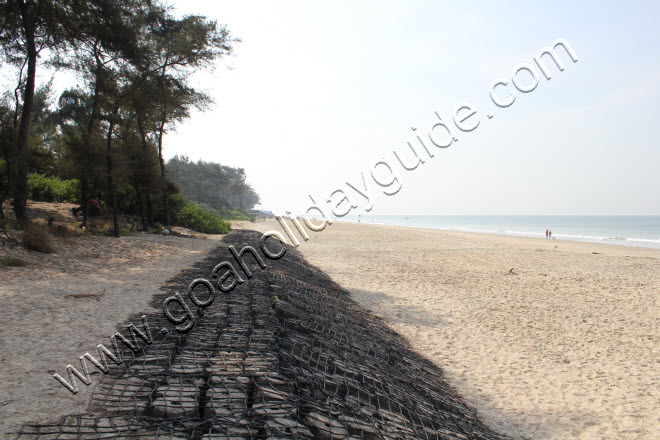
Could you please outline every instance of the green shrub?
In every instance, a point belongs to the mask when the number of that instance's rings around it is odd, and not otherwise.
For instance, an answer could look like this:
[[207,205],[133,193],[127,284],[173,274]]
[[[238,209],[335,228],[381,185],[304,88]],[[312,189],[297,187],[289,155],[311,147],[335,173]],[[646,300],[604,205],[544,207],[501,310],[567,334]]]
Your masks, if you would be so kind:
[[56,176],[48,176],[44,174],[30,173],[28,177],[28,187],[32,200],[50,202],[65,202],[79,203],[79,183],[76,179],[70,180],[63,180]]
[[171,218],[172,222],[176,218],[178,213],[188,204],[192,202],[188,201],[182,193],[176,193],[168,196],[168,205],[170,213]]
[[244,212],[239,210],[233,209],[227,209],[222,211],[222,216],[227,220],[249,221],[253,220],[251,216]]
[[[87,230],[88,233],[94,236],[110,237],[114,235],[114,225],[111,223],[104,223],[95,223],[88,225]],[[125,228],[120,226],[120,235],[132,235],[129,228]]]
[[[118,208],[120,212],[129,213],[135,213],[139,216],[139,201],[137,197],[137,194],[133,186],[127,183],[119,185],[116,189],[116,193],[118,204]],[[110,205],[111,198],[109,194],[104,194],[105,200]],[[111,206],[108,207],[107,211],[111,211]]]
[[176,220],[177,224],[192,230],[204,233],[213,234],[225,234],[229,232],[230,228],[230,223],[223,219],[218,212],[208,207],[192,202],[188,202],[176,213]]
[[149,227],[147,232],[148,232],[151,234],[160,234],[162,230],[163,227],[162,226],[159,222],[155,222],[154,224]]
[[[174,223],[179,211],[190,202],[180,193],[173,193],[168,196],[168,206],[170,214],[170,221]],[[153,195],[152,200],[153,215],[155,220],[165,225],[166,221],[165,212],[161,193],[156,195]]]
[[27,262],[24,261],[16,257],[9,254],[0,257],[0,265],[10,267],[22,267],[27,266]]
[[51,253],[55,252],[54,241],[53,237],[49,233],[48,229],[46,227],[42,227],[35,225],[30,225],[24,229],[22,233],[22,244],[27,249],[45,253]]

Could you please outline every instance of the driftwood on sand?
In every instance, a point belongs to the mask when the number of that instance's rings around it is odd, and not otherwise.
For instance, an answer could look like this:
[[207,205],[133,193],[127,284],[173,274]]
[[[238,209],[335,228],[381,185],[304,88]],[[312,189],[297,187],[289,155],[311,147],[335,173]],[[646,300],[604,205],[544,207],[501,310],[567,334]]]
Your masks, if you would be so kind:
[[103,297],[106,291],[105,289],[99,294],[84,293],[76,294],[69,294],[65,295],[65,297],[78,298],[94,298],[98,300]]

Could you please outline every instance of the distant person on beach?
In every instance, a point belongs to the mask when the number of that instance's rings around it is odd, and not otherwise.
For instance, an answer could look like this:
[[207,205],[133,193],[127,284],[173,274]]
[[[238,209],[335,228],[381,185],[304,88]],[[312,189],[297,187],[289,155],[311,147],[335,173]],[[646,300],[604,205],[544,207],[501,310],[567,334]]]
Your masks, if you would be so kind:
[[547,228],[545,232],[546,239],[549,238],[549,231]]
[[550,229],[548,232],[548,236],[551,240],[552,236],[552,233]]
[[102,210],[98,196],[95,197],[89,200],[89,203],[91,207],[90,214],[92,216],[98,216],[102,215]]
[[[88,203],[90,206],[89,215],[93,217],[102,215],[102,210],[98,196],[92,197],[94,198],[89,199]],[[75,217],[83,210],[83,206],[75,208],[72,208],[72,212]]]

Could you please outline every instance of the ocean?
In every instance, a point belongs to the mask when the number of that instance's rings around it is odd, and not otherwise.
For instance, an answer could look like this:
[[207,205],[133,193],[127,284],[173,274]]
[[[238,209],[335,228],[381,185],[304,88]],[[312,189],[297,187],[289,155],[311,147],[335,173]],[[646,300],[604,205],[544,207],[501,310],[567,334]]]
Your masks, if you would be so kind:
[[472,215],[370,215],[354,216],[348,215],[338,220],[344,221],[386,225],[484,233],[545,238],[545,229],[551,229],[553,238],[560,240],[582,241],[641,247],[660,248],[660,216],[548,216]]

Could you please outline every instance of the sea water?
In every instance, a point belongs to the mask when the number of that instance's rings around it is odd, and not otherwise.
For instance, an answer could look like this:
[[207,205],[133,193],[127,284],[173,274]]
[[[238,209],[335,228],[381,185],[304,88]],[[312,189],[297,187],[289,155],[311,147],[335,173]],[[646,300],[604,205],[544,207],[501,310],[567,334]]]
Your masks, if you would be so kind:
[[660,216],[566,216],[474,215],[368,215],[348,216],[337,220],[373,224],[485,233],[544,238],[546,229],[552,230],[552,238],[560,240],[571,240],[656,248],[660,248]]

